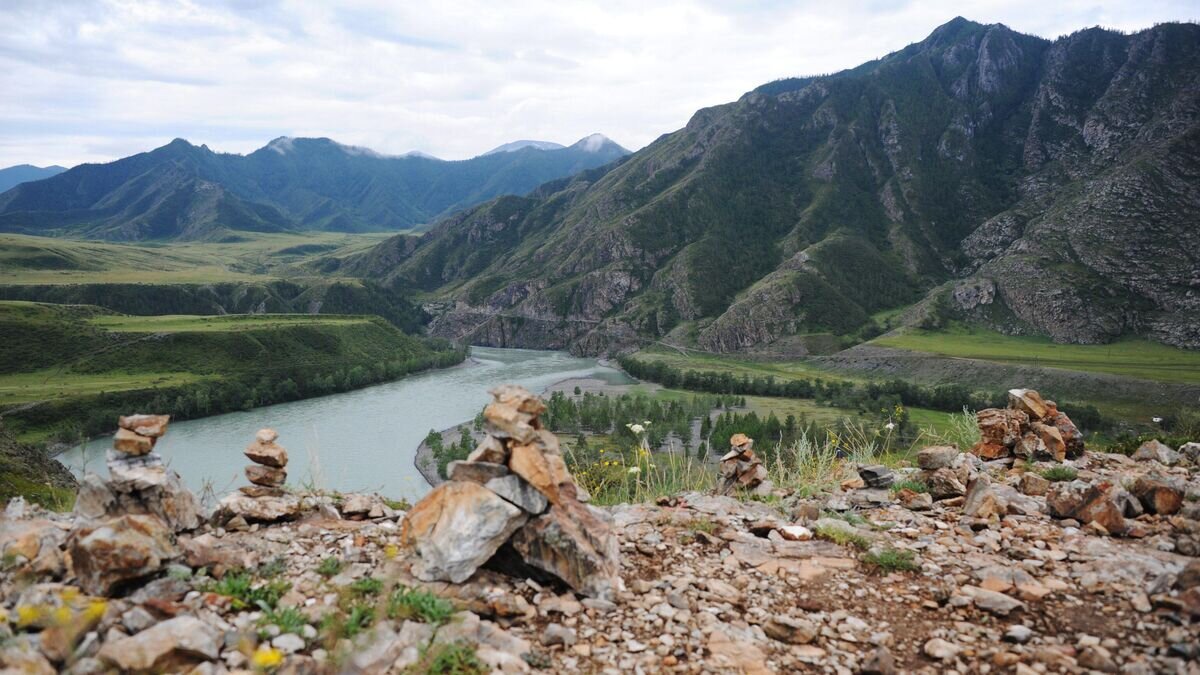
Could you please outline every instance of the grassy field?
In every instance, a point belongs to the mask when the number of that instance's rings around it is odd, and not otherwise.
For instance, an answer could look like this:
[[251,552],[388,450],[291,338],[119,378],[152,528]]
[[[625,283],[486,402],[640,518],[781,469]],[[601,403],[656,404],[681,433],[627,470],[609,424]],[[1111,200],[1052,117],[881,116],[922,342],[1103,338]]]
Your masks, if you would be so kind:
[[1066,369],[1166,382],[1192,384],[1200,383],[1200,351],[1184,350],[1144,340],[1124,340],[1104,345],[1074,345],[1053,343],[1047,338],[1004,335],[981,329],[957,328],[938,332],[910,329],[900,334],[877,338],[871,344],[952,357]]
[[280,234],[247,232],[239,234],[239,240],[230,242],[112,243],[10,234],[0,234],[0,284],[154,283],[159,284],[208,283],[305,276],[296,265],[317,256],[342,257],[365,249],[391,235],[386,233],[350,234],[314,232],[310,233]]
[[69,372],[59,368],[55,368],[32,372],[0,374],[0,406],[36,401],[44,401],[113,392],[170,387],[203,381],[204,376],[183,372],[166,373],[156,372],[110,372],[94,374]]
[[271,315],[236,315],[214,316],[172,315],[149,316],[103,315],[91,318],[88,323],[111,332],[170,333],[195,332],[224,332],[307,326],[334,326],[371,323],[372,317],[363,316],[315,315],[305,314],[275,314]]
[[809,379],[819,379],[827,381],[865,381],[865,379],[835,374],[815,366],[803,360],[754,360],[734,355],[724,355],[690,352],[685,355],[676,351],[655,347],[636,352],[637,360],[652,362],[662,362],[682,370],[707,371],[722,373],[729,373],[738,377],[746,375],[752,378],[773,376],[778,380]]

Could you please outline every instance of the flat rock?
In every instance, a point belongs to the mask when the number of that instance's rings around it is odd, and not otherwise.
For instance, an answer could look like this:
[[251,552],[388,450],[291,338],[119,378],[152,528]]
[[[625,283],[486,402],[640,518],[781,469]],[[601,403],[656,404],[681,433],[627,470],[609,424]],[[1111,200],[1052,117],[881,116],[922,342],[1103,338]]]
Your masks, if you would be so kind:
[[488,462],[496,464],[507,464],[509,456],[508,450],[500,439],[490,435],[486,435],[482,441],[477,445],[474,451],[468,456],[467,461],[474,462]]
[[256,439],[254,443],[250,444],[244,451],[245,456],[255,463],[269,467],[280,468],[286,467],[288,460],[287,450],[271,441],[264,441]]
[[1157,440],[1152,440],[1144,442],[1133,454],[1132,459],[1140,461],[1156,461],[1166,466],[1172,466],[1178,463],[1181,459],[1181,455],[1162,442]]
[[504,544],[528,519],[522,510],[481,485],[472,482],[450,481],[435,488],[408,512],[402,524],[401,540],[416,555],[412,573],[424,581],[449,581],[460,583],[466,580]]
[[491,491],[530,514],[538,515],[544,512],[548,506],[549,502],[543,494],[516,474],[510,474],[489,480],[485,485]]
[[121,429],[127,430],[142,436],[156,438],[163,436],[166,432],[170,419],[170,415],[135,414],[133,415],[119,417],[118,424]]
[[934,471],[941,468],[949,466],[959,453],[958,449],[953,446],[930,446],[919,451],[917,455],[917,463],[920,468],[927,471]]
[[254,497],[238,492],[226,496],[219,502],[217,510],[217,521],[226,521],[239,516],[248,522],[272,522],[294,519],[303,513],[303,506],[300,500],[294,496],[286,493],[280,496],[266,496]]
[[220,654],[221,634],[214,628],[193,616],[180,616],[157,624],[133,636],[107,642],[101,647],[98,656],[102,661],[129,673],[184,671],[196,663],[216,660]]
[[141,435],[133,431],[121,427],[114,435],[113,440],[113,448],[118,451],[130,455],[144,455],[152,451],[155,444],[155,438]]
[[249,465],[245,467],[245,475],[250,482],[260,486],[273,487],[279,487],[286,483],[287,473],[285,470],[275,467],[259,465]]
[[451,461],[447,467],[447,475],[450,480],[474,482],[480,484],[485,484],[492,479],[501,477],[509,473],[508,467],[503,464],[475,461]]

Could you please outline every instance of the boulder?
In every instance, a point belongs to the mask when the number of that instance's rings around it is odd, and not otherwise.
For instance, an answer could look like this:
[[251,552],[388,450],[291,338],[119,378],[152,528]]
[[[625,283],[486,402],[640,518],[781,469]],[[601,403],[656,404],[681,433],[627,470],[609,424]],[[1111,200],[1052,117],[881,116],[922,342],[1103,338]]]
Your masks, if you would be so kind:
[[1018,488],[1022,494],[1033,496],[1045,496],[1050,487],[1050,481],[1038,474],[1028,471],[1020,475],[1018,484]]
[[943,467],[925,475],[924,480],[929,489],[929,494],[936,500],[946,499],[965,495],[966,489],[956,472],[948,467]]
[[1037,436],[1041,443],[1045,448],[1045,452],[1048,458],[1058,462],[1063,462],[1066,458],[1066,444],[1060,432],[1057,427],[1037,422],[1030,423],[1030,430]]
[[999,518],[1005,515],[1007,511],[1007,502],[993,490],[987,477],[981,474],[971,482],[966,491],[963,512],[968,517],[983,519]]
[[1136,479],[1132,485],[1130,491],[1148,513],[1163,515],[1171,515],[1176,513],[1182,508],[1185,496],[1183,488],[1163,476],[1156,474],[1149,474]]
[[618,540],[610,524],[598,510],[573,500],[552,505],[548,512],[531,520],[514,534],[511,542],[527,564],[554,575],[578,592],[591,597],[612,601],[620,588]]
[[544,453],[539,445],[519,443],[512,445],[508,468],[542,493],[552,503],[561,502],[560,485],[574,484],[560,455]]
[[1047,510],[1053,517],[1074,519],[1082,523],[1095,523],[1111,534],[1122,534],[1128,529],[1124,517],[1124,509],[1120,500],[1122,489],[1106,480],[1091,484],[1081,480],[1053,484],[1047,495]]
[[248,522],[274,522],[294,519],[300,516],[304,510],[303,505],[298,498],[285,492],[277,496],[265,495],[253,496],[238,492],[224,496],[218,504],[214,518],[218,523],[226,523],[239,516]]
[[992,460],[999,459],[1010,456],[1011,452],[1010,448],[1004,445],[992,442],[981,441],[970,447],[969,452],[985,460]]
[[894,482],[895,478],[893,472],[887,467],[883,465],[870,465],[859,467],[857,471],[867,488],[881,489],[890,487]]
[[1043,422],[1053,425],[1058,431],[1065,444],[1067,458],[1075,459],[1082,456],[1085,450],[1085,444],[1082,434],[1066,414],[1058,411],[1055,407]]
[[1030,420],[1038,421],[1044,419],[1050,412],[1050,408],[1037,391],[1030,389],[1013,389],[1008,391],[1008,403],[1010,409],[1020,411],[1026,414]]
[[451,461],[447,467],[447,475],[450,480],[465,481],[484,484],[491,480],[509,474],[509,468],[503,464],[475,461]]
[[523,443],[529,443],[537,436],[536,432],[540,427],[537,417],[545,410],[545,406],[540,399],[523,387],[511,385],[503,385],[492,390],[493,401],[484,408],[484,417],[488,425],[489,434],[501,439],[511,439]]
[[1136,450],[1132,456],[1133,460],[1144,461],[1156,461],[1166,466],[1172,466],[1176,464],[1180,461],[1181,455],[1165,444],[1157,440],[1151,440],[1144,443]]
[[166,432],[170,419],[170,415],[135,414],[133,415],[119,417],[118,424],[119,428],[130,431],[139,435],[154,438],[162,437]]
[[61,576],[64,571],[64,563],[60,548],[67,538],[68,534],[64,527],[53,521],[42,519],[14,520],[0,518],[0,556],[13,571],[24,570],[35,574],[56,577]]
[[949,466],[959,453],[958,449],[953,446],[931,446],[920,450],[917,455],[917,464],[922,470],[929,471],[934,471],[941,468]]
[[195,496],[184,484],[179,474],[167,468],[156,453],[135,457],[113,452],[109,456],[109,469],[110,479],[106,481],[91,473],[81,481],[74,508],[75,513],[85,519],[94,520],[129,514],[148,514],[158,517],[176,533],[198,528],[203,519],[200,504]]
[[114,449],[123,453],[131,455],[144,455],[152,451],[155,443],[155,438],[141,435],[127,429],[121,428],[114,434],[113,441],[113,445]]
[[106,642],[97,654],[100,660],[117,668],[123,673],[184,672],[197,663],[216,660],[219,656],[223,638],[219,631],[196,617],[184,615],[164,621],[132,636]]
[[1025,431],[1013,446],[1013,453],[1016,457],[1028,460],[1033,461],[1037,458],[1048,456],[1047,448],[1038,435],[1031,431]]
[[250,460],[260,465],[277,468],[286,467],[288,462],[287,450],[271,441],[265,442],[258,439],[247,447],[244,453]]
[[527,513],[534,515],[538,515],[544,512],[548,506],[549,502],[543,494],[514,473],[489,480],[484,486],[511,503],[517,506]]
[[474,462],[488,462],[498,464],[507,464],[509,459],[509,453],[503,442],[499,439],[488,434],[476,447],[474,451],[468,456],[467,461]]
[[809,644],[819,635],[820,626],[812,621],[805,619],[798,619],[785,616],[778,616],[768,619],[762,626],[764,634],[773,639],[789,644]]
[[408,512],[402,524],[401,540],[416,556],[412,571],[421,580],[463,582],[494,554],[528,518],[523,511],[483,486],[472,482],[449,481],[435,488]]
[[171,532],[158,517],[146,515],[124,515],[90,526],[85,526],[72,533],[69,548],[73,569],[82,589],[92,595],[111,596],[127,588],[132,583],[156,574],[168,563],[180,555]]
[[908,489],[903,489],[898,492],[896,496],[899,502],[908,509],[915,511],[922,511],[932,508],[933,502],[933,498],[929,493],[923,492],[918,492]]
[[1200,442],[1188,442],[1181,446],[1177,452],[1192,463],[1200,464]]
[[1011,448],[1022,435],[1024,426],[1028,424],[1029,418],[1026,413],[1016,410],[991,408],[978,411],[976,416],[981,435],[981,442],[1000,445]]
[[268,466],[256,465],[247,465],[245,468],[245,475],[250,482],[257,485],[269,487],[279,487],[286,483],[287,473],[284,469]]

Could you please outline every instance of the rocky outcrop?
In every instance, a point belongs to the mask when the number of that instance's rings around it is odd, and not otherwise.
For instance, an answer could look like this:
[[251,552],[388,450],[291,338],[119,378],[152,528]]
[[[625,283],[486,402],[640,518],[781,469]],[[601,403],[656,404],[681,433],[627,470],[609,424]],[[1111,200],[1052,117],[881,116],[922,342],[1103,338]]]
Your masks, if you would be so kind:
[[1060,462],[1066,459],[1079,457],[1084,451],[1084,443],[1082,435],[1066,414],[1060,411],[1054,401],[1044,401],[1036,390],[1028,389],[1013,389],[1008,392],[1009,404],[1007,409],[985,409],[975,413],[982,438],[970,451],[988,461],[1014,455],[1021,458],[1034,460],[1049,459]]

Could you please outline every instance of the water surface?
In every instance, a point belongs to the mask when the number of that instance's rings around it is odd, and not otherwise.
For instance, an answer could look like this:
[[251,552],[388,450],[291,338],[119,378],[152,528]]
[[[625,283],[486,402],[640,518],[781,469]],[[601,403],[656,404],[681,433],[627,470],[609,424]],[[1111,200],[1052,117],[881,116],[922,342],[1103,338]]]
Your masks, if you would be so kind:
[[[464,366],[414,375],[394,382],[338,394],[171,424],[169,431],[155,448],[195,491],[210,483],[219,495],[247,484],[242,468],[249,462],[241,452],[259,428],[272,427],[280,433],[279,443],[289,450],[289,484],[308,484],[341,491],[377,491],[390,497],[420,498],[429,488],[413,465],[415,449],[431,429],[443,429],[473,418],[490,399],[486,390],[503,383],[520,384],[537,393],[565,378],[590,377],[617,384],[631,381],[622,372],[591,359],[574,357],[562,352],[486,348],[476,347]],[[103,471],[105,449],[111,446],[110,438],[101,438],[57,457],[78,475],[85,470]]]

